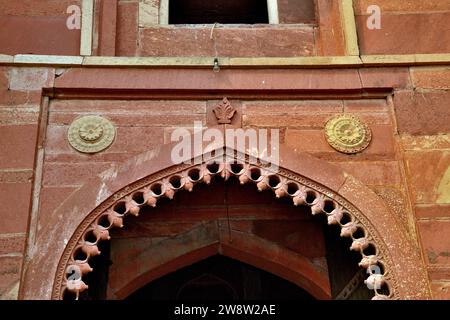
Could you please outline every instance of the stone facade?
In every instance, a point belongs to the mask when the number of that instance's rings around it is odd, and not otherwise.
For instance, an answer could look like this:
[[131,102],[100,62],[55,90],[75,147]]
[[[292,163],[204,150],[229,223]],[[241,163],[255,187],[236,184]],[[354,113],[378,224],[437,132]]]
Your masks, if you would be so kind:
[[[117,201],[139,189],[136,185],[145,180],[150,184],[182,172],[168,162],[172,132],[179,127],[191,129],[196,120],[205,126],[222,128],[226,125],[218,122],[213,110],[225,96],[236,111],[230,125],[241,128],[275,128],[280,130],[282,169],[290,172],[292,181],[310,180],[325,196],[354,208],[358,221],[384,255],[383,266],[389,271],[390,293],[405,299],[450,299],[450,40],[446,31],[450,10],[449,1],[322,0],[310,1],[278,1],[279,25],[179,26],[161,24],[163,0],[66,0],[18,1],[0,0],[0,21],[8,27],[0,29],[0,273],[0,297],[7,299],[62,298],[64,263],[90,227],[86,222],[116,205]],[[114,264],[110,272],[107,298],[124,298],[145,283],[218,252],[272,272],[310,291],[316,298],[333,299],[325,260],[326,250],[321,229],[307,218],[294,218],[295,206],[279,216],[279,204],[245,187],[242,192],[230,188],[230,203],[224,206],[220,183],[210,194],[204,184],[188,196],[182,193],[175,207],[154,212],[154,220],[142,214],[143,227],[133,223],[119,232],[112,231],[112,261],[119,261],[130,255],[137,258],[128,264]],[[81,153],[70,146],[67,133],[74,120],[87,115],[103,116],[115,126],[115,139],[109,148],[94,154]],[[345,154],[331,147],[324,132],[328,120],[345,112],[354,115],[370,128],[371,140],[367,148],[355,154]],[[70,30],[66,26],[70,5],[93,9],[92,27]],[[376,3],[381,10],[381,30],[367,29],[368,7]],[[86,45],[83,34],[93,36],[87,45],[92,55],[80,56],[80,48]],[[134,252],[126,250],[132,238],[143,238],[134,244]],[[167,253],[159,259],[147,259],[159,250]],[[41,267],[45,286],[35,279]],[[213,72],[214,57],[218,57],[220,71]],[[311,269],[305,273],[297,271],[306,266]],[[259,205],[273,210],[256,210]],[[217,195],[207,202],[208,194]],[[232,235],[235,243],[226,241]],[[287,264],[299,267],[283,268]],[[217,210],[208,210],[214,204]]]

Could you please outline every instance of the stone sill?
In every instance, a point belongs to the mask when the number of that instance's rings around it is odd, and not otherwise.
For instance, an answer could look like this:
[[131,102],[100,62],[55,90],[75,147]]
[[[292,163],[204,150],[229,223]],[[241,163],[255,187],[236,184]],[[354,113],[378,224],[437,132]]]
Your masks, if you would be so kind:
[[[379,66],[405,66],[428,65],[450,65],[450,54],[417,54],[413,55],[373,55],[351,56],[327,56],[305,57],[259,57],[255,58],[223,57],[219,58],[220,67],[225,68],[305,68],[354,67]],[[5,55],[0,55],[0,65],[21,66],[43,66],[88,67],[173,67],[196,68],[213,68],[214,57],[114,57],[92,56],[65,56],[43,55],[24,55],[20,54],[15,56]]]

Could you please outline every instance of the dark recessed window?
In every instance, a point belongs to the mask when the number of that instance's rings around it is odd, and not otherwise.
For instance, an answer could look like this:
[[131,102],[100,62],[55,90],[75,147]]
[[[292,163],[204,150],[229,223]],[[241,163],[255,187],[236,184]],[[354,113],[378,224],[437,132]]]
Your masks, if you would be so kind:
[[269,23],[267,1],[265,0],[169,0],[169,24],[211,24],[215,23],[228,24],[265,24]]

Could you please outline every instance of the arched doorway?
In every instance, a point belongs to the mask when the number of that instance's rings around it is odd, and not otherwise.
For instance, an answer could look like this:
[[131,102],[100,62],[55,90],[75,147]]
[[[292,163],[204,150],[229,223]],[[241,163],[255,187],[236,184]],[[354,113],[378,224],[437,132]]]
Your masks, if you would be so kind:
[[[231,177],[226,181],[215,175],[209,185],[203,184],[197,185],[193,193],[181,189],[173,199],[161,199],[157,207],[146,206],[141,209],[139,218],[129,217],[124,228],[111,230],[111,241],[102,243],[100,250],[103,254],[93,258],[91,265],[95,271],[85,276],[85,283],[90,287],[81,295],[81,299],[125,299],[131,296],[150,297],[151,288],[170,278],[172,289],[204,276],[214,285],[203,288],[216,292],[214,288],[223,288],[222,292],[235,292],[236,297],[246,298],[244,288],[255,291],[255,298],[263,299],[265,296],[261,286],[271,279],[275,287],[280,286],[292,291],[295,297],[322,299],[347,298],[370,299],[371,294],[362,281],[366,278],[358,266],[360,254],[348,250],[352,242],[339,237],[339,228],[326,227],[326,216],[312,215],[308,206],[294,207],[288,197],[274,198],[271,190],[257,191],[254,185],[248,184],[241,186],[237,177]],[[236,269],[251,270],[262,277],[262,284],[255,284],[251,272],[238,275]],[[192,265],[208,265],[213,271],[198,275]],[[227,278],[221,271],[236,270],[234,278]],[[359,274],[359,282],[348,291],[348,284]],[[178,297],[172,290],[170,298]],[[241,288],[230,291],[225,288]],[[275,291],[282,294],[283,290]]]
[[315,299],[309,293],[288,281],[258,268],[224,256],[216,255],[179,270],[154,281],[146,285],[132,294],[127,299],[135,300],[152,300],[212,301],[264,300],[269,299],[282,300],[308,300]]
[[[228,157],[238,161],[238,166],[225,163],[200,163],[175,165],[171,163],[170,155],[173,145],[166,145],[159,149],[139,156],[93,179],[70,197],[58,210],[69,223],[62,223],[45,230],[37,241],[43,245],[54,242],[60,244],[50,256],[42,254],[32,261],[27,270],[24,285],[37,290],[22,290],[22,292],[38,292],[38,296],[46,297],[50,292],[53,299],[62,299],[67,292],[77,294],[87,289],[82,279],[91,272],[90,259],[100,254],[98,245],[112,235],[113,229],[122,226],[129,216],[138,215],[144,207],[159,205],[163,199],[176,197],[182,189],[189,190],[208,182],[214,177],[220,177],[226,181],[233,176],[242,184],[256,185],[257,189],[269,191],[278,198],[284,198],[297,208],[307,207],[313,215],[323,216],[328,224],[337,225],[342,236],[351,240],[351,250],[363,255],[358,264],[365,269],[377,265],[381,273],[377,276],[370,276],[366,282],[381,281],[385,290],[375,292],[375,299],[398,298],[409,299],[427,297],[426,280],[421,261],[406,236],[403,228],[375,194],[348,174],[333,166],[306,154],[295,153],[284,146],[280,146],[280,169],[277,173],[266,172],[264,165],[247,163],[247,156],[223,145],[218,145]],[[81,270],[81,277],[70,282],[68,271],[75,266]],[[314,287],[321,283],[308,277],[302,277]],[[261,260],[259,251],[251,256],[256,261]],[[305,273],[304,269],[296,267],[294,271],[298,274]],[[52,285],[51,289],[43,285],[47,278]],[[272,261],[281,255],[275,255],[266,260]],[[41,273],[38,280],[32,276],[37,272]],[[228,247],[229,252],[236,252],[236,248]],[[196,154],[193,158],[201,158],[204,154]]]

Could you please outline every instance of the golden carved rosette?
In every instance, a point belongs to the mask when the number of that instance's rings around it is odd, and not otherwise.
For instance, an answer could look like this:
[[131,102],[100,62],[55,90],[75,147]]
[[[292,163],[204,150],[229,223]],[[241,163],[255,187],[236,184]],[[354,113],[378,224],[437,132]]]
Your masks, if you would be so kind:
[[75,120],[69,127],[68,136],[68,140],[71,146],[79,152],[88,153],[96,153],[106,149],[113,143],[116,134],[114,125],[108,120],[99,116],[85,116]]
[[369,145],[372,138],[372,134],[370,128],[356,116],[348,114],[343,114],[331,118],[326,124],[325,131],[327,142],[335,149],[340,152],[348,154],[354,154],[365,150]]

